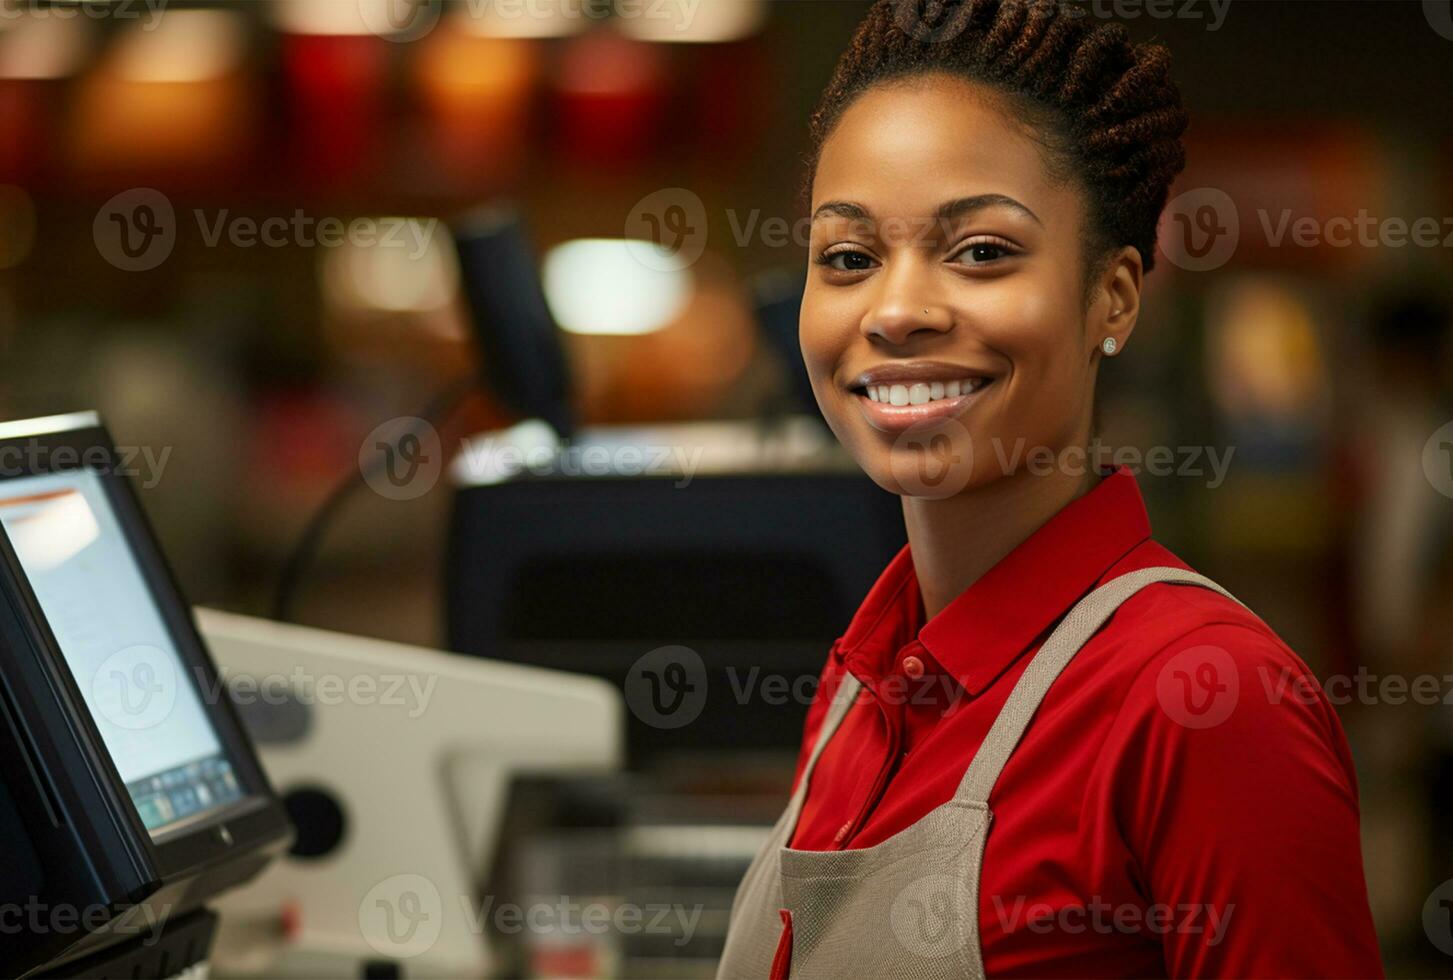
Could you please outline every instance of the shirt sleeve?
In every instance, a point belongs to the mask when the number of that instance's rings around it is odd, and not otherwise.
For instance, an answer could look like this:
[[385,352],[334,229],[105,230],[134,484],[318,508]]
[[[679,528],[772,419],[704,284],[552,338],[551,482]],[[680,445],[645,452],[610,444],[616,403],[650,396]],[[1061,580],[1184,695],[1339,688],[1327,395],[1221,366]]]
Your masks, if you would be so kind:
[[1271,635],[1241,624],[1217,624],[1199,627],[1165,648],[1137,674],[1111,732],[1106,755],[1117,821],[1133,860],[1132,874],[1160,928],[1168,977],[1383,977],[1383,970],[1368,902],[1361,848],[1355,771],[1343,729],[1320,684],[1301,660]]

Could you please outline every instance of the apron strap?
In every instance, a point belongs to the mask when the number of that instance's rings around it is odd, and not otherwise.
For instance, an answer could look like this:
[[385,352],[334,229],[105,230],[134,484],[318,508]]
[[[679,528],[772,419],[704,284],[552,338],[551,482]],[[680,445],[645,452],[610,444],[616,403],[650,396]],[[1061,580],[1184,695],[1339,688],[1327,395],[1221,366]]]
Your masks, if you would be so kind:
[[801,799],[805,797],[807,787],[820,755],[855,702],[862,683],[853,675],[845,671],[842,679],[820,729],[818,736],[803,772],[792,802],[789,807],[800,805]]
[[1002,770],[1050,687],[1068,663],[1122,603],[1146,586],[1159,582],[1196,585],[1211,589],[1239,603],[1230,593],[1206,577],[1192,571],[1170,567],[1150,567],[1121,575],[1089,593],[1069,611],[1050,635],[1021,676],[969,766],[954,799],[987,805],[990,794]]

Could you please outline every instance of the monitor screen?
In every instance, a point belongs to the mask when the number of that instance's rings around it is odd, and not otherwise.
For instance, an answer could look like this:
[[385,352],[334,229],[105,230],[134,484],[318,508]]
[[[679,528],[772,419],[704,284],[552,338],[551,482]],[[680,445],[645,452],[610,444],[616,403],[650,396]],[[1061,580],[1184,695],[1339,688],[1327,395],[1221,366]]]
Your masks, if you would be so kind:
[[[97,471],[84,468],[10,479],[0,483],[0,517],[39,604],[114,763],[147,830],[156,838],[203,820],[245,796],[203,702],[204,681],[187,670]],[[208,696],[226,696],[219,687]]]

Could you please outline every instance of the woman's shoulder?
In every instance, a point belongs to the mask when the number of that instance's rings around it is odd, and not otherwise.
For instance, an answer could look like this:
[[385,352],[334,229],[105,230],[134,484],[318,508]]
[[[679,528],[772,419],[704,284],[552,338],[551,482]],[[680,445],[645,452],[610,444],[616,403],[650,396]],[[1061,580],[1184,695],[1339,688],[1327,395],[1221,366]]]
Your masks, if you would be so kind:
[[[1118,626],[1134,635],[1138,652],[1147,657],[1178,641],[1216,637],[1235,638],[1240,646],[1256,650],[1259,654],[1306,668],[1299,658],[1274,630],[1252,609],[1235,597],[1198,584],[1178,582],[1157,582],[1143,588],[1123,604],[1115,613]],[[1152,567],[1167,567],[1196,572],[1190,565],[1160,544],[1150,540],[1126,556],[1107,573],[1103,580],[1107,582],[1126,573]]]
[[[1216,729],[1242,746],[1264,739],[1305,741],[1343,757],[1346,741],[1322,681],[1308,665],[1255,611],[1212,589],[1191,585],[1158,583],[1142,589],[1114,614],[1120,620],[1108,658],[1121,690],[1119,728],[1132,730],[1163,729],[1182,735]],[[1158,544],[1137,550],[1115,573],[1153,566],[1190,567]]]

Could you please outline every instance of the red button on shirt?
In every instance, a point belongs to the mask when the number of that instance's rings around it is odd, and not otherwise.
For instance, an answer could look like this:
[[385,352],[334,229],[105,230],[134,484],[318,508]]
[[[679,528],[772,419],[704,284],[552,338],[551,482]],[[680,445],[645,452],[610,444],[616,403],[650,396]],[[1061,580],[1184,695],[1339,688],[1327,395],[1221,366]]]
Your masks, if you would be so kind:
[[[1355,773],[1337,717],[1305,665],[1264,623],[1232,601],[1200,587],[1155,584],[1128,600],[1074,658],[1051,688],[990,796],[994,819],[985,847],[979,916],[984,965],[990,977],[1259,976],[1382,976],[1361,861]],[[1060,616],[1096,585],[1136,568],[1186,565],[1154,541],[1134,476],[1122,466],[1070,504],[926,624],[909,549],[905,546],[880,577],[830,656],[808,717],[798,775],[844,672],[858,676],[865,690],[819,760],[791,846],[802,849],[862,848],[880,843],[949,800],[1016,680]],[[1276,697],[1276,692],[1306,688],[1317,697]]]

